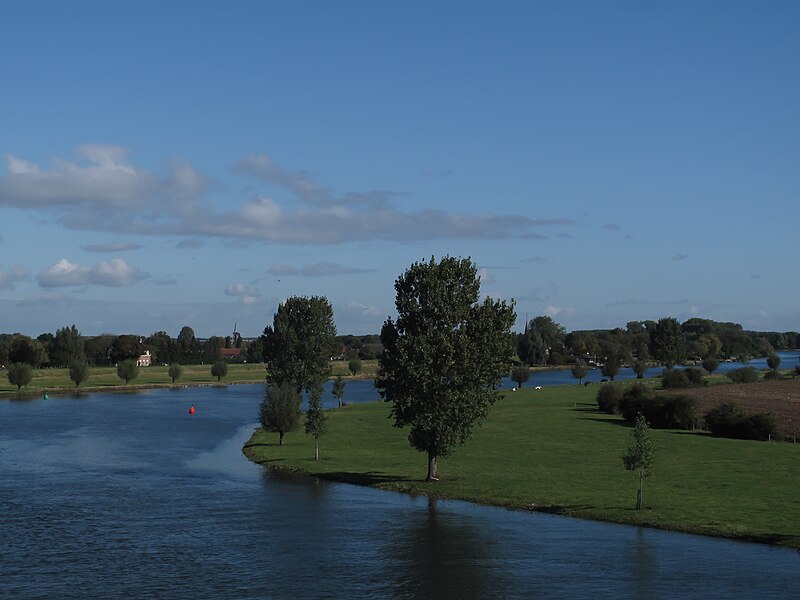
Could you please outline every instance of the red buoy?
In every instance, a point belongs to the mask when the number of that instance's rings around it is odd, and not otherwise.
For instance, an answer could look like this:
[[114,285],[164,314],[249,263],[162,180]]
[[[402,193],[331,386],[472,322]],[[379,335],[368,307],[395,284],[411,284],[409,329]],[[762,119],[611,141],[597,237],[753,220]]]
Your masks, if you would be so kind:
[[189,410],[189,414],[191,415],[195,414],[195,407],[192,405]]

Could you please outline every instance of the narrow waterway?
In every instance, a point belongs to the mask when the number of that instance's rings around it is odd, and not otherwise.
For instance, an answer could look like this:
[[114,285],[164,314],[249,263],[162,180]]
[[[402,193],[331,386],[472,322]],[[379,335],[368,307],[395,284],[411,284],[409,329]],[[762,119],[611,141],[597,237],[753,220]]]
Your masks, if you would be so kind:
[[[800,590],[800,556],[792,550],[445,501],[439,501],[272,472],[246,461],[240,449],[254,428],[262,387],[248,385],[223,388],[194,388],[0,402],[0,597],[5,598],[402,598],[795,598]],[[187,414],[191,403],[198,409],[194,417]],[[352,387],[350,400],[360,398]]]

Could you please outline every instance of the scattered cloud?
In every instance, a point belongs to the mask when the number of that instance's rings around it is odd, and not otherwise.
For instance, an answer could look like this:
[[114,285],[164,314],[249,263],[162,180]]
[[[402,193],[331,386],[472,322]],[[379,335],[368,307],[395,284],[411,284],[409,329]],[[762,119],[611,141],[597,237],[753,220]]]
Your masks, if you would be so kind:
[[82,246],[83,249],[90,252],[105,253],[111,253],[135,250],[142,248],[141,244],[131,243],[106,243],[104,244],[90,244]]
[[603,226],[603,228],[607,230],[616,231],[620,230],[620,226],[617,224],[612,223],[608,223]]
[[320,263],[306,265],[300,268],[293,267],[288,265],[275,265],[268,270],[268,273],[278,276],[297,276],[312,277],[342,275],[372,272],[372,270],[353,267],[349,267],[335,263],[319,262]]
[[380,309],[374,306],[365,305],[354,301],[345,305],[344,308],[349,312],[357,313],[361,316],[377,317],[381,315]]
[[684,253],[680,253],[671,257],[672,262],[673,261],[681,261],[686,260],[689,256],[690,255]]
[[177,249],[190,249],[199,248],[204,246],[204,241],[197,239],[188,239],[180,242],[174,247]]
[[20,266],[15,266],[7,271],[0,271],[0,289],[14,289],[15,283],[27,280],[30,278],[30,272],[27,268]]
[[278,276],[291,276],[296,275],[300,272],[297,268],[287,265],[281,265],[273,265],[267,272],[270,274]]
[[572,235],[568,233],[564,232],[562,232],[557,234],[557,237],[565,239],[574,239]]
[[477,273],[480,280],[481,284],[490,284],[495,283],[496,279],[492,273],[486,268],[480,268]]
[[226,209],[215,208],[205,197],[215,184],[187,162],[175,158],[163,175],[133,164],[125,147],[90,144],[78,147],[75,160],[54,159],[52,166],[42,167],[13,156],[5,156],[6,172],[0,176],[0,205],[45,213],[69,229],[132,234],[187,236],[177,248],[198,248],[209,235],[238,242],[259,241],[293,244],[336,244],[369,240],[411,241],[437,239],[504,239],[515,237],[526,239],[545,239],[534,227],[574,224],[574,220],[565,218],[533,218],[523,215],[471,214],[432,209],[412,211],[399,208],[392,203],[402,193],[388,190],[349,191],[339,194],[315,182],[306,171],[288,172],[266,155],[251,155],[235,164],[235,171],[269,185],[281,192],[281,202],[262,194]]
[[529,233],[520,235],[520,239],[533,240],[540,240],[549,239],[549,236],[534,232]]
[[67,258],[63,258],[52,266],[40,272],[36,277],[40,287],[58,287],[96,285],[111,287],[130,286],[149,276],[121,259],[117,258],[108,261],[104,261],[91,268],[70,262]]
[[552,317],[560,316],[562,318],[570,319],[574,317],[576,313],[574,308],[566,307],[559,307],[551,305],[547,305],[543,310],[544,315]]
[[253,304],[257,302],[260,295],[259,291],[255,288],[242,283],[235,283],[227,285],[223,292],[226,295],[240,298],[243,304]]

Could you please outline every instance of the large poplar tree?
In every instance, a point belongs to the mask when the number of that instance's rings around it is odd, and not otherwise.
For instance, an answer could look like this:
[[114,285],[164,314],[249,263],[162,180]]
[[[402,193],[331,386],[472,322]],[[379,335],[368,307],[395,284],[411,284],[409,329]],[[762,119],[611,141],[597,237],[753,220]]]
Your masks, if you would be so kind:
[[427,482],[438,479],[437,458],[449,456],[457,445],[462,445],[470,438],[473,427],[481,423],[498,396],[490,389],[511,369],[514,353],[514,337],[510,330],[516,318],[512,304],[487,298],[479,303],[480,282],[475,264],[469,259],[445,257],[438,262],[433,258],[413,265],[395,282],[397,320],[387,319],[380,334],[385,351],[379,359],[376,384],[385,400],[392,403],[391,413],[396,428],[410,426],[409,443],[428,457]]

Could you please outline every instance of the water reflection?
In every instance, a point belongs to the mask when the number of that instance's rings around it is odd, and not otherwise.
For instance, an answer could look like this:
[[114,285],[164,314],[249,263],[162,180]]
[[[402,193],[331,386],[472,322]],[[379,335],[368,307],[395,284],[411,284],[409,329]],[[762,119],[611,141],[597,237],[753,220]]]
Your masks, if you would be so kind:
[[473,599],[496,597],[507,597],[508,583],[501,572],[495,569],[489,550],[493,544],[471,521],[449,511],[440,509],[435,498],[421,498],[418,503],[424,503],[425,507],[413,511],[407,520],[396,524],[385,549],[388,553],[388,560],[397,570],[396,589],[404,592],[397,597],[406,598],[450,598]]

